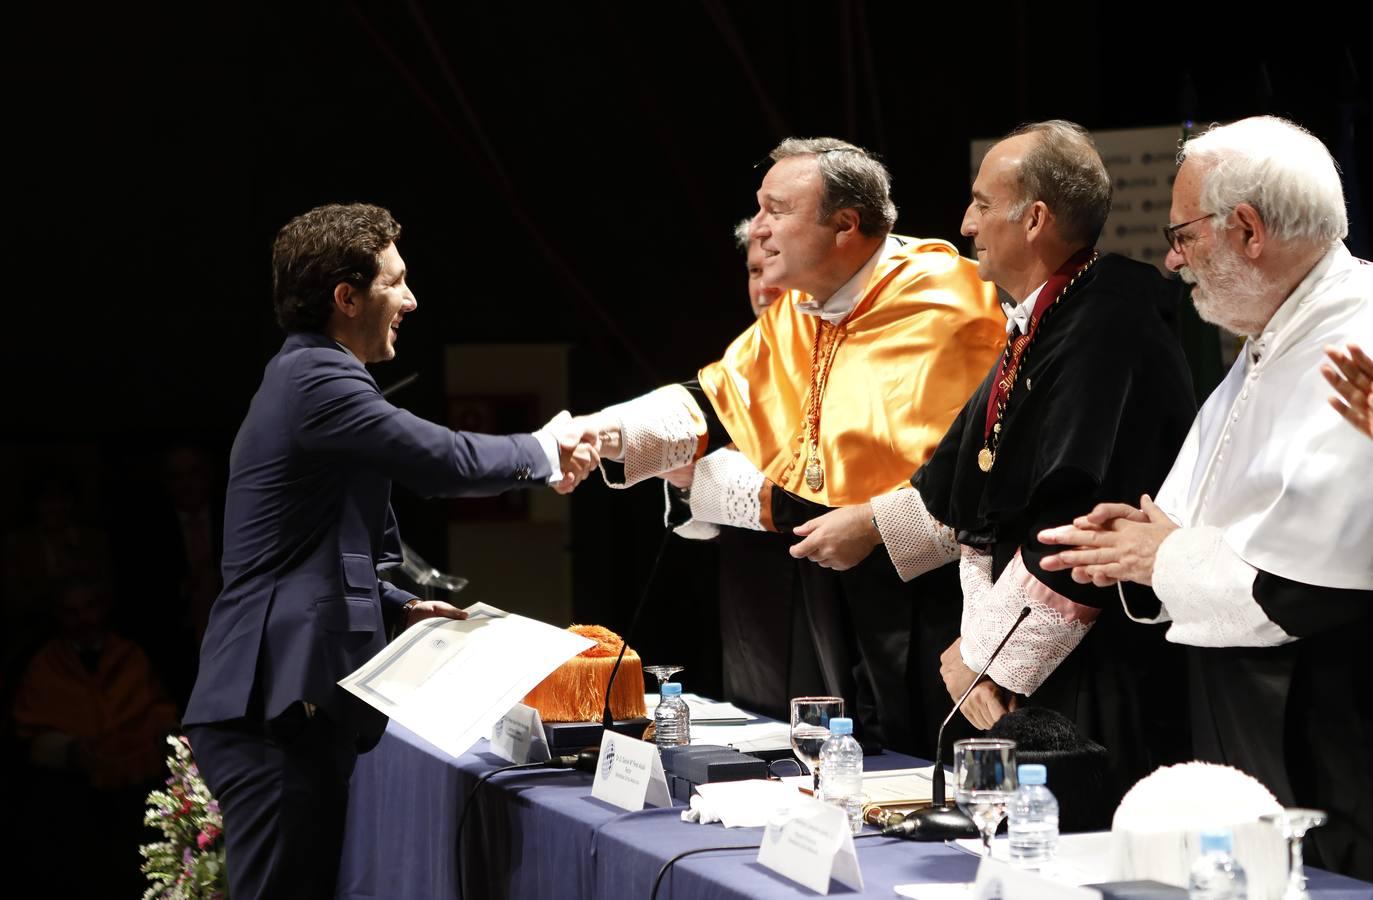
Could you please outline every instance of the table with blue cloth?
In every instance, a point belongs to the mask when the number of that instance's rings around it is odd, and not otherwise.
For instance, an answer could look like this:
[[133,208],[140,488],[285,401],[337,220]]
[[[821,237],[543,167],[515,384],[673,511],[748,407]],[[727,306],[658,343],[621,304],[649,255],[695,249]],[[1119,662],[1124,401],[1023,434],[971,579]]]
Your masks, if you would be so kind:
[[[689,856],[673,865],[659,890],[659,900],[814,897],[813,893],[755,862],[763,829],[682,823],[681,807],[625,812],[590,796],[592,776],[573,770],[523,770],[497,774],[483,786],[463,828],[462,893],[455,850],[459,820],[470,790],[481,776],[507,764],[482,741],[462,757],[447,756],[392,721],[378,748],[359,758],[352,785],[337,897],[436,900],[499,898],[594,898],[598,900],[647,900],[662,864],[681,852],[698,847],[737,845],[748,848]],[[866,888],[862,893],[832,882],[831,895],[893,898],[893,885],[915,882],[966,882],[974,879],[979,859],[945,844],[908,842],[877,836],[855,842]],[[1309,888],[1316,900],[1371,900],[1373,885],[1309,869]],[[875,771],[929,765],[905,755],[885,753],[865,758],[865,769]]]

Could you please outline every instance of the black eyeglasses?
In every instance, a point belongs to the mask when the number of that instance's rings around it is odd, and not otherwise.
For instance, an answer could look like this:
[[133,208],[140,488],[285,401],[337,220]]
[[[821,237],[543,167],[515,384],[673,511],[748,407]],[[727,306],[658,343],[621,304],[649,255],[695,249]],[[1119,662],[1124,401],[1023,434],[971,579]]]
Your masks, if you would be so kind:
[[1181,253],[1184,243],[1183,238],[1178,235],[1179,230],[1188,226],[1214,217],[1217,214],[1211,213],[1180,224],[1162,226],[1162,232],[1169,246],[1174,252]]

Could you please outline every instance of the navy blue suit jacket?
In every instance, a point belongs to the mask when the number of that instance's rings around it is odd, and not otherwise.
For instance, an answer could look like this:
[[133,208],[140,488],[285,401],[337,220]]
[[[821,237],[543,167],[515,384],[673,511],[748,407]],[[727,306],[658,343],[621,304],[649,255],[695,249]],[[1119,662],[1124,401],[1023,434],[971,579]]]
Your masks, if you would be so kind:
[[548,458],[532,435],[493,436],[451,431],[388,404],[363,364],[327,336],[293,332],[269,364],[232,448],[225,514],[222,592],[214,603],[201,650],[200,670],[183,723],[204,724],[252,716],[272,720],[297,701],[310,702],[349,726],[368,744],[383,731],[386,719],[337,686],[337,682],[384,647],[383,610],[397,610],[412,596],[377,578],[377,571],[400,563],[399,535],[389,499],[393,479],[422,496],[490,495],[513,487],[543,484],[550,474]]

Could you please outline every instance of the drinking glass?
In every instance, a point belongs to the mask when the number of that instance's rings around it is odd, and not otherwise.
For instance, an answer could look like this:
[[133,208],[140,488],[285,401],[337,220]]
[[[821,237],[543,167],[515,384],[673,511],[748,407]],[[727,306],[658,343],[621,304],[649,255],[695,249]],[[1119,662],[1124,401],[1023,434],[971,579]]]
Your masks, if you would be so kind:
[[653,665],[643,667],[643,671],[653,674],[657,680],[660,694],[662,685],[670,681],[673,675],[684,670],[684,667],[680,665]]
[[956,804],[974,823],[981,833],[985,857],[991,857],[991,841],[1005,813],[1009,801],[1017,788],[1015,741],[1000,739],[964,739],[953,744],[953,760]]
[[1305,835],[1310,829],[1326,824],[1328,817],[1324,811],[1291,807],[1280,813],[1267,814],[1260,817],[1262,821],[1274,826],[1288,843],[1289,873],[1282,900],[1309,900],[1304,871],[1302,842]]
[[791,744],[796,756],[807,765],[813,777],[813,787],[817,796],[819,792],[819,758],[821,745],[830,737],[829,725],[831,718],[843,716],[844,704],[843,698],[827,696],[797,697],[791,700],[790,734]]

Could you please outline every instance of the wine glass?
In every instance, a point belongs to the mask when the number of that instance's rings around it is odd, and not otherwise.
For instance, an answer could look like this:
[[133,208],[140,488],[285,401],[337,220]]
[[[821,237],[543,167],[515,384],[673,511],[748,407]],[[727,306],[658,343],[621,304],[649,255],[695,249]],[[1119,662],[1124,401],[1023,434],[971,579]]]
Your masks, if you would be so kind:
[[667,684],[673,680],[673,676],[682,671],[682,666],[678,665],[644,665],[644,672],[647,672],[658,679],[658,693],[663,694],[663,684]]
[[1288,844],[1289,874],[1282,900],[1309,900],[1304,870],[1302,842],[1305,835],[1310,829],[1326,824],[1328,817],[1324,811],[1298,808],[1291,808],[1279,813],[1266,814],[1260,817],[1262,821],[1275,827]]
[[1005,814],[1008,803],[1017,788],[1017,778],[1014,741],[1002,739],[964,739],[953,744],[953,758],[956,804],[975,823],[981,834],[985,856],[990,859],[992,838]]
[[795,697],[790,701],[791,713],[790,723],[791,727],[790,738],[792,747],[797,757],[806,764],[813,776],[813,787],[817,796],[819,792],[819,758],[821,746],[830,737],[829,724],[831,719],[843,715],[844,703],[843,698],[828,696]]

